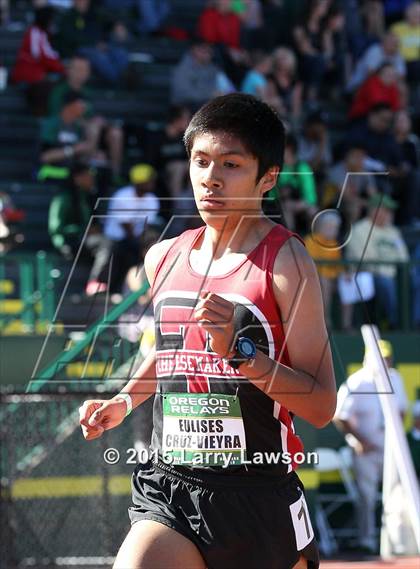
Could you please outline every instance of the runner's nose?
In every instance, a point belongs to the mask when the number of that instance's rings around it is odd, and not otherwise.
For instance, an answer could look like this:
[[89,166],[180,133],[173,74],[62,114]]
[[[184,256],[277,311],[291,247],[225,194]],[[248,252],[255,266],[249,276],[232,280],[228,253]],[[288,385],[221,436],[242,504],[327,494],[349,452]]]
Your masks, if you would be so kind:
[[209,188],[218,188],[222,187],[222,182],[219,177],[217,173],[216,169],[214,165],[210,165],[206,170],[203,176],[202,181],[202,186]]

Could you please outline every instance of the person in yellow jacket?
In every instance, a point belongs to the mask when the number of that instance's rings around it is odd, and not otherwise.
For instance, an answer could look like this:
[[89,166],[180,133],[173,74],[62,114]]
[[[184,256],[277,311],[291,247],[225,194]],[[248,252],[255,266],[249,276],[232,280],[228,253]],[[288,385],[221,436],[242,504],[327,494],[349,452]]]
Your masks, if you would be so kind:
[[331,210],[327,210],[314,219],[312,234],[307,235],[304,241],[307,249],[312,258],[316,261],[337,261],[337,264],[325,264],[319,263],[317,266],[323,297],[325,314],[327,325],[330,325],[330,309],[332,297],[336,286],[336,281],[339,274],[343,270],[339,263],[342,258],[341,250],[337,238],[341,224],[341,218],[338,212]]

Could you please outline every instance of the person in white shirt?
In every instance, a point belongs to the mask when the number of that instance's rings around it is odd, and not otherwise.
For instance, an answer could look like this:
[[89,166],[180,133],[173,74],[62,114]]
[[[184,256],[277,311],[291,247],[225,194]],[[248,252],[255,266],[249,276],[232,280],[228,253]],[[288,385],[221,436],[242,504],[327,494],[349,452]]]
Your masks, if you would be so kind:
[[117,190],[110,200],[104,227],[104,234],[114,243],[113,252],[113,273],[111,279],[111,290],[117,292],[122,283],[129,268],[141,261],[140,256],[141,244],[140,239],[147,225],[157,224],[160,205],[159,198],[155,195],[156,173],[153,167],[148,164],[137,164],[131,168],[129,173],[130,185]]
[[[362,368],[348,377],[347,381],[342,384],[338,392],[337,407],[334,419],[335,426],[345,434],[346,441],[353,450],[353,466],[355,478],[359,493],[357,508],[357,517],[360,547],[372,552],[376,551],[375,522],[376,500],[379,482],[382,476],[384,449],[384,418],[372,371],[367,364],[366,353]],[[395,398],[398,409],[403,417],[408,405],[403,380],[397,370],[392,367],[392,345],[388,341],[378,340],[379,349],[387,369],[390,385],[390,396]]]
[[[356,266],[361,260],[363,261],[362,270],[373,273],[377,313],[372,314],[371,319],[377,322],[380,318],[380,312],[384,312],[390,328],[397,329],[399,321],[398,284],[397,277],[398,263],[410,261],[409,252],[400,229],[393,222],[394,211],[398,208],[398,203],[387,195],[378,192],[370,197],[368,204],[368,213],[366,217],[355,222],[352,228],[351,238],[346,245],[346,258],[351,261],[355,261]],[[379,262],[383,260],[384,264],[368,264],[369,261]]]

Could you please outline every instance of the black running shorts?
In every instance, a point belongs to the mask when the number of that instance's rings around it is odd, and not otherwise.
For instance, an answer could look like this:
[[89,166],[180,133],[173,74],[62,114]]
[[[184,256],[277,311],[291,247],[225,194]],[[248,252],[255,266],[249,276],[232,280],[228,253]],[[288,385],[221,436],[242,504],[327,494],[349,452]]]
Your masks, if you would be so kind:
[[137,465],[132,478],[133,506],[128,509],[132,525],[139,520],[154,520],[172,528],[192,541],[200,551],[209,569],[292,569],[302,554],[308,561],[308,569],[319,568],[319,555],[304,497],[302,484],[296,474],[292,473],[281,479],[255,476],[197,473],[192,474],[181,467],[171,467],[160,462],[150,463]]

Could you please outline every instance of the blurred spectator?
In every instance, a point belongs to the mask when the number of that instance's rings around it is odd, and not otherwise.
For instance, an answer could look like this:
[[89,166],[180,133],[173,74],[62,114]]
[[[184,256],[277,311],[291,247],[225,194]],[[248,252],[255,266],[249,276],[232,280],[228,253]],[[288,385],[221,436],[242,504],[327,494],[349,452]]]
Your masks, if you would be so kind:
[[0,0],[0,26],[6,25],[9,21],[10,17],[10,4],[9,0]]
[[18,224],[25,218],[25,211],[18,209],[16,209],[10,196],[5,192],[0,192],[0,255],[3,255],[18,245],[22,244],[24,240],[24,235],[19,232]]
[[347,86],[348,91],[353,92],[367,80],[371,74],[377,72],[385,62],[393,65],[399,79],[403,79],[406,74],[406,67],[405,62],[400,52],[399,39],[395,33],[387,32],[380,43],[375,43],[366,50],[357,62],[354,69]]
[[374,106],[380,103],[387,103],[393,111],[397,111],[401,106],[401,100],[398,82],[398,76],[394,67],[390,63],[385,63],[362,84],[355,94],[349,113],[350,119],[356,119],[365,117]]
[[[191,113],[186,107],[178,106],[174,106],[169,109],[168,117],[164,129],[153,131],[148,131],[141,142],[146,160],[154,167],[157,172],[158,177],[157,184],[160,196],[164,197],[168,196],[174,200],[180,197],[184,189],[188,175],[189,161],[187,156],[183,139],[183,135],[191,117]],[[166,217],[171,216],[168,210]]]
[[322,200],[324,207],[340,207],[347,224],[351,224],[360,219],[365,210],[369,198],[376,193],[377,188],[374,176],[365,172],[365,163],[367,156],[365,147],[352,145],[348,147],[343,159],[335,164],[328,170],[326,184],[323,195]]
[[38,174],[38,179],[59,179],[67,176],[67,169],[75,159],[88,161],[92,165],[101,169],[102,176],[106,176],[103,181],[105,187],[108,182],[106,175],[109,171],[107,136],[99,138],[94,136],[94,128],[98,124],[84,118],[88,107],[85,101],[75,92],[68,92],[64,99],[64,105],[59,115],[43,119],[41,126],[41,143],[42,147],[40,160],[43,165]]
[[366,122],[360,122],[351,126],[346,139],[349,145],[361,146],[365,148],[369,157],[376,161],[376,171],[397,170],[401,164],[402,158],[400,149],[391,130],[393,118],[393,111],[388,103],[378,103],[369,110],[368,116]]
[[391,29],[394,34],[399,38],[401,47],[401,53],[407,64],[407,72],[408,80],[414,84],[420,80],[420,2],[416,1],[408,6],[405,11],[405,16],[404,20],[393,25]]
[[396,193],[400,206],[398,213],[398,225],[408,225],[420,220],[420,195],[419,191],[420,183],[420,145],[418,137],[412,131],[412,125],[410,116],[404,109],[396,113],[394,123],[393,132],[402,157],[402,162],[400,168],[400,178],[394,181],[394,186],[396,186]]
[[376,177],[377,185],[387,193],[392,195],[397,199],[399,207],[396,218],[397,225],[410,224],[418,214],[418,174],[416,169],[411,169],[404,159],[404,152],[408,152],[408,147],[398,143],[392,130],[393,112],[387,103],[380,103],[373,107],[368,116],[367,124],[360,124],[354,125],[350,128],[347,138],[348,143],[354,145],[361,145],[366,148],[369,157],[366,161],[366,168],[371,171],[377,172],[382,175]]
[[128,10],[136,7],[139,19],[136,25],[137,30],[142,34],[148,34],[158,31],[169,14],[171,9],[169,0],[104,0],[104,7],[119,15],[122,11]]
[[113,267],[111,281],[111,291],[116,293],[120,289],[129,268],[139,264],[141,248],[140,238],[147,225],[152,225],[156,223],[160,205],[159,200],[155,193],[156,173],[153,167],[147,164],[138,164],[130,169],[130,180],[131,184],[116,191],[110,200],[104,230],[106,236],[113,244]]
[[[379,483],[382,477],[384,453],[384,418],[374,378],[374,372],[371,366],[368,350],[365,354],[362,368],[351,375],[347,379],[340,387],[338,392],[337,405],[334,422],[338,429],[344,433],[347,442],[353,452],[353,468],[358,489],[357,517],[359,538],[358,543],[359,547],[370,553],[376,552],[377,548],[375,515],[378,489]],[[385,365],[390,384],[390,391],[389,396],[394,398],[396,406],[403,418],[408,406],[407,397],[405,393],[403,378],[393,366],[392,346],[389,341],[379,340],[378,347]]]
[[273,54],[273,70],[269,77],[266,93],[267,101],[283,115],[284,119],[290,121],[297,121],[300,117],[302,106],[303,85],[297,76],[297,60],[295,54],[291,49],[284,47],[278,47]]
[[[370,198],[368,216],[358,221],[353,225],[351,238],[346,247],[346,255],[348,259],[357,263],[363,260],[362,270],[370,271],[374,276],[375,296],[379,309],[384,312],[390,328],[395,329],[398,323],[398,294],[396,277],[397,273],[397,266],[391,263],[409,261],[409,256],[407,248],[401,233],[393,223],[393,213],[398,204],[388,196],[377,193]],[[382,264],[369,265],[368,261],[384,261],[389,264]],[[378,317],[373,320],[378,321]]]
[[253,63],[252,67],[244,77],[241,87],[241,92],[256,96],[266,101],[266,97],[268,82],[267,78],[273,67],[273,60],[271,56],[261,51],[257,51],[250,55]]
[[92,111],[90,101],[92,98],[92,92],[86,85],[90,79],[91,73],[91,67],[88,59],[79,55],[74,55],[67,63],[65,71],[65,79],[53,88],[48,100],[48,115],[53,116],[60,115],[66,96],[70,93],[74,93],[80,96],[85,101],[90,103],[87,106],[86,116],[92,116]]
[[202,13],[199,19],[198,26],[198,35],[202,40],[215,45],[216,61],[219,63],[235,86],[239,88],[244,76],[250,65],[248,54],[243,48],[241,41],[241,21],[238,15],[232,11],[231,0],[210,0],[208,7]]
[[420,168],[420,146],[419,139],[412,131],[412,122],[410,116],[406,110],[400,110],[395,116],[393,130],[395,138],[400,147],[402,154],[404,163],[407,169],[416,169]]
[[326,170],[332,162],[332,155],[327,126],[327,119],[325,113],[318,111],[309,114],[306,118],[304,123],[303,132],[298,139],[298,159],[308,163],[314,172],[318,182],[322,181],[325,176]]
[[11,75],[11,81],[25,86],[26,97],[30,111],[37,116],[44,116],[47,110],[46,105],[49,93],[52,87],[52,83],[48,78],[48,74],[53,73],[60,75],[64,73],[64,68],[57,53],[51,47],[49,36],[50,29],[54,15],[53,9],[49,7],[36,9],[34,22],[26,31],[17,55],[17,59]]
[[264,44],[263,29],[264,21],[262,7],[260,0],[231,0],[231,6],[232,12],[236,13],[239,17],[241,21],[241,33],[243,46],[247,49],[251,49],[262,48]]
[[378,2],[365,2],[360,6],[360,0],[347,0],[341,4],[344,9],[348,46],[351,57],[354,62],[360,59],[368,48],[373,44],[377,44],[383,36],[384,32],[383,12],[382,8]]
[[263,30],[264,41],[263,45],[265,49],[272,50],[281,44],[292,48],[294,45],[294,40],[293,31],[296,25],[301,22],[306,10],[306,3],[301,0],[294,2],[289,0],[285,1],[280,0],[262,0]]
[[80,97],[85,103],[85,111],[83,117],[86,127],[86,136],[89,143],[94,150],[102,143],[108,154],[111,168],[116,179],[120,175],[123,152],[123,133],[121,127],[108,121],[104,118],[95,114],[92,103],[93,96],[91,91],[86,85],[90,77],[90,63],[88,59],[77,54],[68,62],[66,70],[66,80],[55,86],[50,95],[48,102],[48,106],[49,114],[54,117],[60,115],[62,109],[65,101],[69,96]]
[[407,439],[413,462],[417,478],[420,483],[420,399],[414,402],[412,409],[413,423],[412,428],[407,434]]
[[231,4],[231,0],[213,0],[200,16],[198,27],[198,32],[200,36],[205,42],[223,45],[227,47],[239,49],[241,45],[240,37],[241,23],[239,16],[232,10]]
[[413,305],[412,309],[413,323],[414,328],[416,331],[420,331],[420,243],[418,243],[416,247],[412,256],[413,263],[411,279],[412,283],[412,297]]
[[40,159],[43,164],[47,164],[66,167],[70,166],[74,159],[89,159],[92,155],[92,149],[87,139],[85,124],[83,118],[86,111],[86,103],[77,94],[69,93],[64,100],[64,105],[59,115],[52,117],[43,120],[41,127],[41,136],[42,150]]
[[74,0],[72,8],[64,13],[61,19],[56,37],[56,41],[60,54],[66,58],[79,54],[83,55],[90,61],[95,72],[109,83],[117,83],[128,65],[128,53],[124,45],[127,38],[127,31],[121,22],[116,21],[111,34],[107,34],[105,30],[105,22],[101,20],[98,10],[92,5],[90,0]]
[[372,37],[379,38],[383,37],[385,30],[385,21],[383,4],[383,0],[362,0],[360,8],[365,22],[365,29],[367,34]]
[[386,22],[388,26],[392,23],[397,21],[402,18],[407,7],[412,4],[413,0],[383,0],[385,17],[386,17]]
[[[213,54],[213,47],[209,44],[199,40],[196,40],[191,47],[184,55],[181,60],[174,68],[171,83],[171,100],[173,104],[180,105],[186,105],[195,111],[214,96],[219,94],[223,94],[222,82],[225,84],[229,82],[223,71],[215,64],[212,62]],[[230,84],[230,90],[234,90],[234,86]]]
[[[341,248],[337,239],[340,230],[341,220],[339,213],[335,211],[331,210],[322,213],[314,221],[312,233],[305,237],[305,244],[308,252],[315,261],[340,261],[342,257]],[[342,267],[338,264],[321,264],[317,265],[323,299],[325,318],[327,327],[331,327],[331,302],[336,286],[337,277],[342,271]]]
[[73,259],[80,250],[82,255],[88,253],[93,257],[93,263],[86,286],[86,294],[90,295],[107,291],[107,283],[106,268],[110,257],[111,245],[110,241],[103,235],[99,226],[91,222],[92,210],[90,198],[95,186],[95,178],[89,166],[81,161],[72,165],[65,190],[61,192],[52,199],[49,211],[48,228],[52,243],[65,258],[69,260]]
[[313,171],[308,163],[297,158],[297,141],[294,136],[288,135],[286,142],[283,168],[278,177],[276,185],[267,193],[266,199],[280,201],[285,219],[285,225],[291,230],[299,230],[303,235],[307,233],[313,217],[317,210],[317,195],[314,178]]
[[309,101],[317,100],[322,81],[326,74],[334,71],[337,75],[337,79],[341,79],[343,62],[340,44],[344,22],[342,13],[334,8],[331,12],[332,4],[331,0],[311,0],[302,22],[294,28],[293,34],[300,61],[301,76],[305,86],[305,94]]

